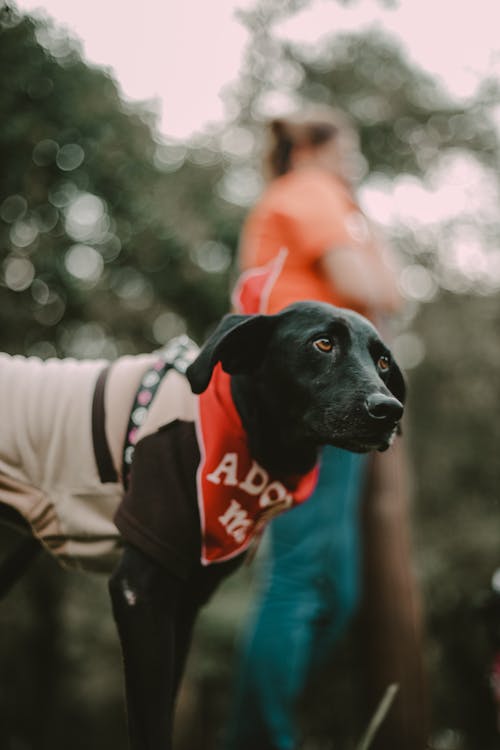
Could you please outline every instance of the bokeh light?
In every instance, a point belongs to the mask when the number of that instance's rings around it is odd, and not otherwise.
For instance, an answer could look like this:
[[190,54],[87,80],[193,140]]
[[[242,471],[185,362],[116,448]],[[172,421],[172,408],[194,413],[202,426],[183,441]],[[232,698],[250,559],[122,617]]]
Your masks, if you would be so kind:
[[35,270],[33,264],[26,258],[13,255],[9,255],[5,260],[3,264],[4,278],[4,282],[9,289],[19,292],[28,288],[31,284],[35,275]]
[[69,204],[66,209],[65,216],[65,227],[68,235],[75,240],[83,242],[85,241],[98,242],[105,238],[109,228],[109,220],[104,201],[97,196],[90,193],[83,193],[77,195]]
[[69,143],[62,146],[57,153],[56,158],[56,165],[63,171],[71,171],[79,167],[83,163],[85,156],[84,150],[79,144],[73,143]]
[[80,281],[93,285],[100,279],[104,265],[103,257],[93,247],[82,244],[75,244],[68,249],[64,261],[67,271],[74,277]]

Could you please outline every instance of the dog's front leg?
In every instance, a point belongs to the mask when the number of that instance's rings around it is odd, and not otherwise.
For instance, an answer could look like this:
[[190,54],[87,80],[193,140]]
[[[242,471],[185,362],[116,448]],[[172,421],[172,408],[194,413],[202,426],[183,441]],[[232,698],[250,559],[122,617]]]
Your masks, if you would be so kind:
[[127,708],[131,749],[136,750],[171,750],[173,708],[176,686],[176,665],[175,640],[176,618],[181,582],[158,565],[134,548],[126,546],[122,560],[110,581],[110,591],[115,619],[120,637],[124,662]]

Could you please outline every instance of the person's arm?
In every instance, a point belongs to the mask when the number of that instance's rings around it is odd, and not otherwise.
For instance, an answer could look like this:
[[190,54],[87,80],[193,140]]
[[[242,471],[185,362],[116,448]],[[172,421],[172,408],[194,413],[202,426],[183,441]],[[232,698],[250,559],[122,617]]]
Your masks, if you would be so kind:
[[391,267],[390,261],[381,247],[367,249],[354,245],[339,247],[327,252],[320,261],[322,271],[330,281],[334,289],[342,298],[347,306],[351,305],[356,309],[363,309],[377,313],[395,313],[402,307],[402,299],[397,286],[395,270]]

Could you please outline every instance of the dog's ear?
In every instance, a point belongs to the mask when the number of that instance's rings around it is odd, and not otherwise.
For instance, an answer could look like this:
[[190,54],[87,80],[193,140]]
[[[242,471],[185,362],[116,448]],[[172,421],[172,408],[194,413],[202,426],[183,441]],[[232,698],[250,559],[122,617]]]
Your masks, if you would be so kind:
[[406,399],[406,385],[404,377],[399,367],[393,359],[391,366],[390,373],[386,384],[393,396],[399,400],[401,404],[404,404]]
[[258,366],[262,360],[276,323],[277,315],[253,315],[231,314],[225,316],[202,347],[198,356],[187,369],[186,375],[194,393],[200,394],[207,388],[215,365],[220,361],[224,370],[230,374],[235,374],[250,371]]

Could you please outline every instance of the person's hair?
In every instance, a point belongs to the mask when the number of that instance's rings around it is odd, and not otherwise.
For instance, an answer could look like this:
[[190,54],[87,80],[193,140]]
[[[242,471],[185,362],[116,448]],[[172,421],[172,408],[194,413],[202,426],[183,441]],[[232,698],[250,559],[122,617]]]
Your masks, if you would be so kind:
[[271,179],[285,174],[290,170],[293,149],[297,146],[320,146],[336,137],[341,130],[353,131],[353,127],[344,113],[329,107],[320,105],[305,107],[284,117],[275,118],[268,123],[268,144],[264,154],[264,173]]

